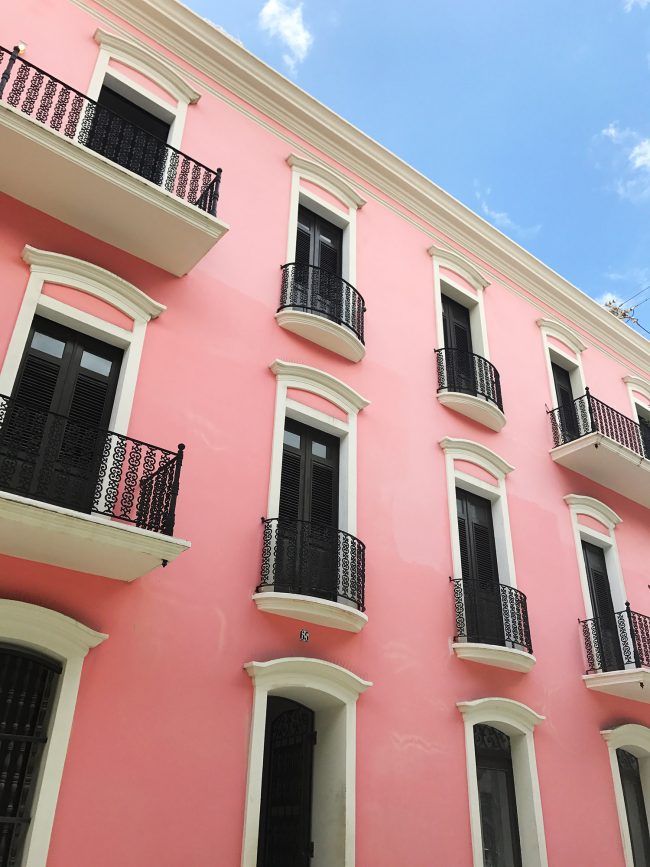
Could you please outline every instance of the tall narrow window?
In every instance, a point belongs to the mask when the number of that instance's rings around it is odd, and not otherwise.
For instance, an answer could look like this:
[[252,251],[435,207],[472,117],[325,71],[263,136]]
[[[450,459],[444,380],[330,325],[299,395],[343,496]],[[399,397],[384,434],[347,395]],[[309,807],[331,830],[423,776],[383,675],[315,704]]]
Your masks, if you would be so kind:
[[322,597],[337,601],[338,498],[339,442],[337,438],[287,418],[285,426],[280,495],[276,573],[276,590]]
[[458,302],[443,294],[442,299],[443,327],[446,364],[447,386],[449,390],[465,393],[476,394],[477,386],[475,375],[475,368],[472,355],[473,351],[469,310]]
[[637,405],[637,415],[640,425],[641,445],[646,459],[650,460],[650,410],[644,407]]
[[0,867],[12,867],[21,863],[26,834],[31,818],[33,798],[48,730],[58,679],[62,669],[59,663],[18,647],[0,646]]
[[474,734],[479,802],[484,859],[484,867],[521,867],[522,862],[510,741],[506,734],[488,725],[474,725]]
[[593,615],[594,628],[593,633],[600,647],[603,671],[609,671],[618,670],[624,668],[608,573],[603,549],[583,540],[582,545]]
[[131,101],[104,84],[97,100],[97,106],[88,136],[87,146],[120,165],[159,185],[162,181],[170,124]]
[[94,491],[98,466],[113,405],[122,357],[122,350],[36,316],[34,321],[16,380],[8,410],[0,427],[0,477],[5,490],[89,512]]
[[647,813],[641,780],[638,758],[626,750],[619,748],[616,752],[624,798],[627,819],[633,856],[634,867],[650,867],[650,838],[648,826]]
[[267,702],[257,867],[309,867],[312,854],[311,831],[311,817],[313,778],[313,752],[315,741],[314,712],[306,706],[285,698],[270,696]]
[[505,645],[503,619],[492,515],[491,501],[457,488],[456,493],[459,543],[465,605],[467,641],[499,645]]
[[569,371],[553,361],[551,365],[559,415],[559,420],[564,440],[568,441],[574,439],[580,435],[579,427],[570,375]]
[[338,322],[341,318],[343,301],[342,266],[342,230],[300,205],[298,212],[295,264],[295,289],[298,293],[295,306],[300,306]]

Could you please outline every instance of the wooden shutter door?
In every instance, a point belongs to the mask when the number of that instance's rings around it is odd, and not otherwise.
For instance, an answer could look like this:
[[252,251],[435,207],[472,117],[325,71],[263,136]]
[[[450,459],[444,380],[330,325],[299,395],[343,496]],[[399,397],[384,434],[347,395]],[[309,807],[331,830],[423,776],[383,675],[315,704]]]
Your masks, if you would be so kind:
[[505,645],[504,628],[491,508],[489,501],[457,488],[457,510],[459,541],[464,593],[467,637],[469,641],[501,645]]
[[610,586],[603,549],[584,541],[582,545],[593,612],[596,638],[600,645],[601,663],[604,671],[623,669],[622,654],[612,599]]
[[469,310],[448,296],[442,295],[443,323],[443,331],[446,351],[445,356],[447,379],[447,388],[452,391],[475,394],[476,390]]
[[650,836],[648,826],[647,814],[638,758],[624,749],[616,749],[617,757],[624,798],[625,808],[633,856],[634,867],[650,867]]
[[569,441],[579,436],[579,424],[569,372],[552,361],[551,365],[558,404],[558,412],[562,435],[565,441]]
[[639,420],[642,449],[646,459],[650,460],[650,420],[640,415]]
[[[338,439],[313,431],[309,469],[309,509],[308,518],[310,530],[311,570],[313,577],[313,593],[336,602],[337,596],[338,572]],[[315,450],[325,451],[326,457],[316,455]]]
[[299,545],[301,530],[300,524],[304,510],[305,485],[304,487],[306,445],[304,439],[303,425],[287,419],[285,426],[281,479],[275,570],[275,589],[280,592],[302,593],[302,550]]

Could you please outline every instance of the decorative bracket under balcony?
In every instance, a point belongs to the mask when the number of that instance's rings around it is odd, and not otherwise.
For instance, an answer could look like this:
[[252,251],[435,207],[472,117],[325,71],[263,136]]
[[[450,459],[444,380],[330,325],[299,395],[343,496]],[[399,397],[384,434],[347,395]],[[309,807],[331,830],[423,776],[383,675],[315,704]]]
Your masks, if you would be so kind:
[[479,355],[452,348],[436,349],[437,379],[437,397],[441,404],[474,420],[495,431],[500,431],[506,423],[503,407],[499,373],[491,363]]

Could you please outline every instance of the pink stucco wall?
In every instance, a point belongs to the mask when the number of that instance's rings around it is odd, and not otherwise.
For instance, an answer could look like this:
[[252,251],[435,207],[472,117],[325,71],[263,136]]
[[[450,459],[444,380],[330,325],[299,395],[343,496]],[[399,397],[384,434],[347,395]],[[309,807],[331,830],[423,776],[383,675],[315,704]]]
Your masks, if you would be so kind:
[[[537,318],[554,312],[506,282],[492,282],[484,292],[491,359],[501,374],[507,425],[497,434],[437,404],[432,353],[437,343],[431,258],[426,249],[441,232],[418,219],[404,220],[372,194],[357,216],[357,287],[366,300],[367,355],[356,365],[279,328],[274,318],[286,248],[291,172],[285,161],[290,149],[272,119],[265,125],[219,98],[222,86],[213,82],[188,114],[182,149],[204,163],[225,167],[219,213],[232,230],[187,276],[178,279],[10,199],[3,198],[0,240],[4,316],[0,317],[0,360],[8,345],[30,271],[19,255],[25,244],[78,257],[111,270],[168,307],[148,326],[129,434],[168,447],[187,443],[175,532],[193,542],[190,552],[130,585],[4,557],[0,568],[0,594],[55,609],[111,636],[86,658],[47,867],[179,867],[235,867],[240,858],[252,691],[244,662],[307,654],[342,665],[374,683],[358,703],[357,864],[361,867],[466,867],[471,861],[463,724],[455,703],[492,695],[519,700],[547,718],[534,735],[550,865],[623,867],[623,855],[603,730],[627,721],[650,725],[650,706],[586,691],[582,681],[583,664],[577,620],[585,614],[566,493],[587,494],[605,502],[623,518],[616,537],[629,600],[635,609],[648,612],[648,510],[552,463],[545,405],[550,403],[546,365]],[[277,358],[308,364],[337,376],[372,402],[359,416],[358,535],[367,545],[367,626],[357,635],[311,625],[309,645],[299,642],[300,622],[261,614],[251,600],[260,570],[261,522],[267,502],[276,381],[268,365]],[[517,467],[506,480],[518,586],[527,596],[537,665],[527,676],[460,661],[449,650],[455,624],[449,580],[452,568],[444,454],[437,443],[445,436],[476,439]],[[98,21],[73,3],[27,0],[3,10],[2,44],[25,39],[28,59],[84,91],[90,80],[98,48],[92,37]],[[592,345],[583,354],[585,377],[599,397],[629,415],[631,407],[622,375],[638,372]]]

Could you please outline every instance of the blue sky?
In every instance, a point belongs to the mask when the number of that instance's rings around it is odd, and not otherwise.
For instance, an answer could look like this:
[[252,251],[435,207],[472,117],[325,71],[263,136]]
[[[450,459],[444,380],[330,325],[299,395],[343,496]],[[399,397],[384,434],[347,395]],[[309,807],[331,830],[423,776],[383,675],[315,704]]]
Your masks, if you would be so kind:
[[190,6],[240,40],[251,51],[439,184],[593,297],[600,300],[612,295],[622,302],[644,289],[627,306],[641,302],[635,314],[650,333],[650,0],[414,0],[398,3],[381,0],[236,0],[185,0]]

